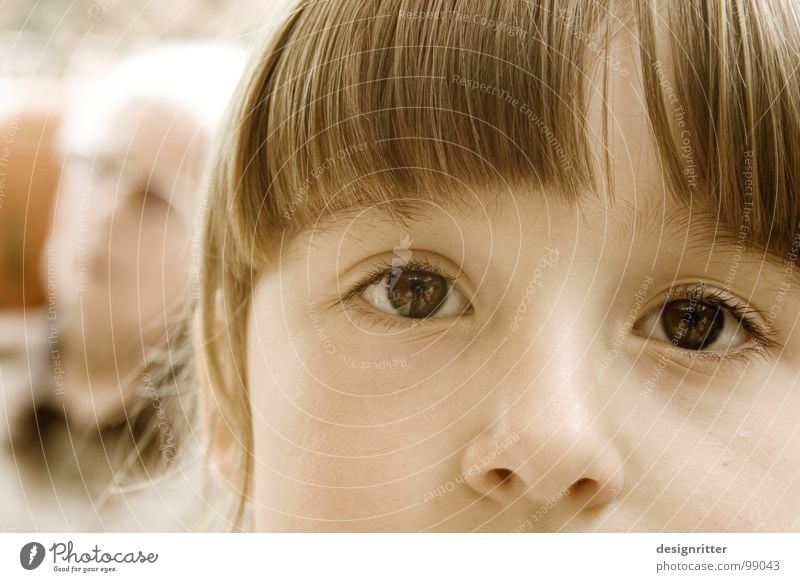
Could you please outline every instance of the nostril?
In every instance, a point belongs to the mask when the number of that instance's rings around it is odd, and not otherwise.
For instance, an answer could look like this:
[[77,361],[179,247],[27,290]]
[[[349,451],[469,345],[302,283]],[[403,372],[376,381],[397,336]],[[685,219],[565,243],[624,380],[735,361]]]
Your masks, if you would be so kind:
[[494,469],[490,472],[495,475],[498,485],[501,485],[510,479],[513,475],[513,471],[503,468]]
[[588,478],[581,478],[572,484],[569,490],[570,495],[577,496],[591,496],[598,490],[598,484],[595,480]]

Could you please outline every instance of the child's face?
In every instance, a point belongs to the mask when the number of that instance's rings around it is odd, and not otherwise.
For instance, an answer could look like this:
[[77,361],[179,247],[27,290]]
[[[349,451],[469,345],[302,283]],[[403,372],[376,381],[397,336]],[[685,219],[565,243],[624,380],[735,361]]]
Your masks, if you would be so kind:
[[65,305],[79,312],[82,299],[86,321],[77,328],[113,326],[119,336],[149,334],[165,317],[166,298],[181,298],[170,302],[180,306],[186,294],[186,257],[188,253],[192,199],[199,185],[201,157],[197,125],[180,115],[171,104],[142,99],[128,101],[108,117],[96,121],[107,126],[106,132],[91,128],[96,134],[91,152],[68,152],[61,189],[65,203],[56,209],[53,240],[61,255],[58,291]]
[[[164,337],[189,291],[186,268],[189,246],[192,200],[199,186],[202,154],[197,126],[170,105],[151,100],[131,100],[118,107],[111,116],[97,119],[98,127],[86,128],[94,137],[89,151],[67,152],[51,240],[53,256],[47,255],[48,281],[52,266],[60,330],[74,351],[84,353],[91,368],[122,364],[126,356],[134,357]],[[117,413],[123,406],[119,389],[113,385],[111,392],[95,389],[90,400],[83,391],[65,392],[64,401],[72,416],[91,419]],[[116,345],[118,352],[110,355]]]
[[[474,203],[455,210],[422,204],[423,216],[406,227],[392,223],[373,207],[308,230],[281,250],[279,266],[263,274],[255,287],[248,325],[248,370],[255,440],[254,484],[256,525],[259,530],[394,531],[592,531],[799,530],[800,452],[798,365],[800,338],[792,329],[800,312],[795,269],[762,260],[762,255],[737,248],[736,233],[724,239],[699,214],[673,202],[663,186],[640,104],[618,99],[611,104],[614,117],[615,202],[600,196],[571,207],[561,203],[558,194],[518,188],[464,192]],[[761,328],[772,329],[775,346],[759,336]],[[456,279],[450,291],[442,276]]]

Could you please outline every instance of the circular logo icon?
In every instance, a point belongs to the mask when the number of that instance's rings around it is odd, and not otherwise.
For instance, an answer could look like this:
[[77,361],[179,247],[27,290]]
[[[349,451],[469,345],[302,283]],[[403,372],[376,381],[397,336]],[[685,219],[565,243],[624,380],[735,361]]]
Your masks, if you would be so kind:
[[23,546],[20,552],[20,562],[23,568],[27,570],[32,570],[41,565],[45,557],[45,549],[43,545],[37,542],[30,542]]

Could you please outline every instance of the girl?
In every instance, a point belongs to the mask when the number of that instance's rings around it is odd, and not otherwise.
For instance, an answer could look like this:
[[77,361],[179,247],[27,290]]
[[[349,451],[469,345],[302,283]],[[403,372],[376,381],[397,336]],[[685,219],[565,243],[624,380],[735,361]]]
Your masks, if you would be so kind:
[[318,0],[298,2],[258,56],[220,146],[205,221],[200,314],[210,458],[236,501],[231,527],[277,531],[800,531],[800,410],[797,260],[800,247],[800,87],[795,77],[800,57],[800,15],[792,3],[735,0],[661,1]]

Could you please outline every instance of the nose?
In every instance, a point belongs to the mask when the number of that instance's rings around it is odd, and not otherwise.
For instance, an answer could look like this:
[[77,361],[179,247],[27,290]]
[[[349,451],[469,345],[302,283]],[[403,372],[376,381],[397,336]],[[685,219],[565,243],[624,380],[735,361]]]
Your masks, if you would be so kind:
[[91,247],[100,250],[108,251],[114,229],[120,227],[115,221],[117,212],[117,208],[120,204],[116,197],[108,196],[106,192],[98,192],[92,198],[91,203],[86,210],[87,215],[86,220],[89,233],[91,237]]
[[604,425],[604,403],[593,401],[590,373],[591,366],[581,366],[568,348],[562,348],[549,355],[546,365],[523,375],[529,382],[510,399],[498,404],[498,410],[480,433],[464,449],[462,457],[462,474],[467,485],[482,495],[506,506],[524,499],[534,507],[551,507],[557,504],[566,504],[578,510],[610,503],[622,492],[624,479],[622,458]]

